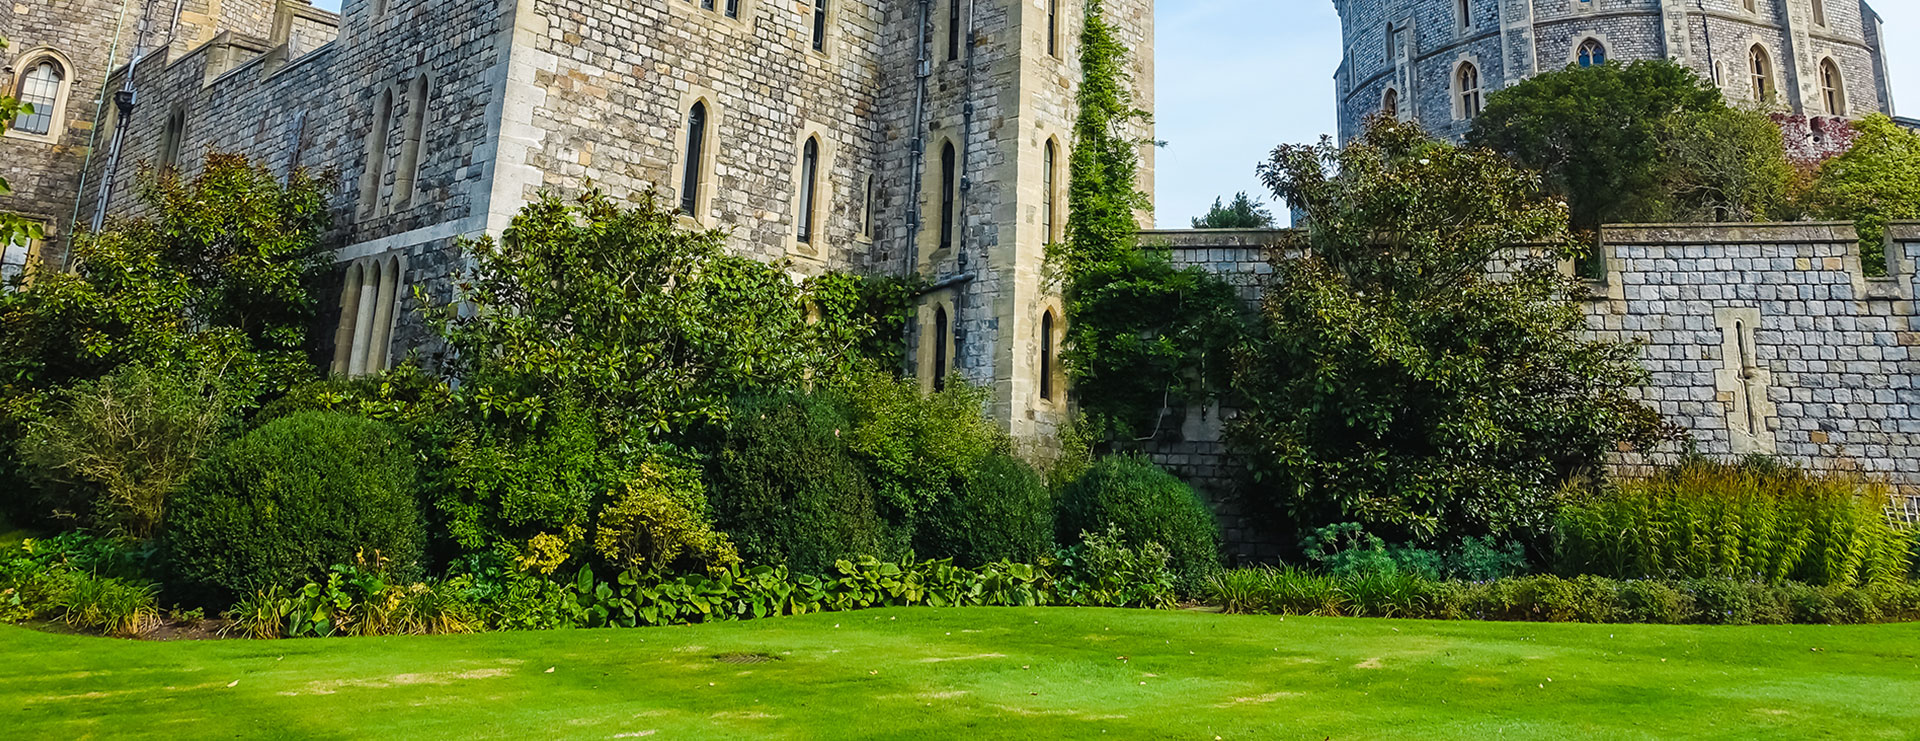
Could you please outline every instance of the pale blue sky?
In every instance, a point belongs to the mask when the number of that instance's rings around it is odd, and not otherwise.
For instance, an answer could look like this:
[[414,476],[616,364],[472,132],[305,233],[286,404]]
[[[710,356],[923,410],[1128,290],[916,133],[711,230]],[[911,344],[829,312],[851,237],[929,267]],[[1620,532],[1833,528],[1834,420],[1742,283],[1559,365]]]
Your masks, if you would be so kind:
[[[1243,190],[1272,201],[1252,172],[1276,144],[1312,141],[1335,130],[1332,75],[1340,56],[1340,29],[1331,0],[1157,0],[1156,92],[1157,136],[1167,143],[1156,160],[1156,222],[1163,227],[1181,227],[1208,208],[1214,197]],[[1920,50],[1908,50],[1902,43],[1920,38],[1920,3],[1913,0],[1878,0],[1875,8],[1885,17],[1891,39],[1890,63],[1897,101],[1909,115],[1920,115]],[[319,7],[337,9],[339,0],[314,0]],[[1275,213],[1284,222],[1284,208]]]

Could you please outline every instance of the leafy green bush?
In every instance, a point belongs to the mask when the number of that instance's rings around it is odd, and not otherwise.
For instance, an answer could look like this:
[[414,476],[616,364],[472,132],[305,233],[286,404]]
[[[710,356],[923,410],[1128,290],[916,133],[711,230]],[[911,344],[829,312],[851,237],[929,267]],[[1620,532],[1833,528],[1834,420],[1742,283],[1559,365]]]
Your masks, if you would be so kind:
[[1884,513],[1888,495],[1883,487],[1843,476],[1818,476],[1775,465],[1731,465],[1694,460],[1653,477],[1585,495],[1563,507],[1557,521],[1559,569],[1565,573],[1588,573],[1620,578],[1722,578],[1849,585],[1898,581],[1907,577],[1912,564],[1913,529],[1890,520]]
[[52,539],[27,541],[0,554],[0,622],[15,622],[38,618],[54,619],[73,627],[123,636],[143,634],[158,617],[154,583],[136,575],[138,555],[125,548],[123,543],[70,532]]
[[710,509],[717,527],[727,533],[748,563],[785,566],[800,574],[827,574],[838,560],[876,554],[891,558],[906,552],[905,538],[879,516],[872,485],[846,445],[845,436],[853,424],[844,403],[827,394],[795,393],[739,399],[730,412],[731,423],[718,433],[708,473]]
[[167,497],[219,441],[234,406],[217,375],[202,372],[196,377],[129,363],[99,379],[82,381],[56,395],[51,413],[30,423],[18,451],[44,489],[65,490],[66,496],[55,497],[81,513],[88,525],[98,530],[143,538],[155,535],[164,519]]
[[899,526],[910,529],[935,503],[950,498],[990,454],[1008,449],[1005,437],[983,412],[987,390],[957,380],[935,394],[922,394],[917,383],[876,373],[863,374],[830,395],[845,397],[851,426],[844,436],[850,449],[865,466],[885,518]]
[[462,582],[389,583],[377,570],[354,565],[335,565],[323,581],[308,582],[296,588],[286,589],[277,586],[242,596],[225,615],[228,621],[226,631],[254,638],[443,634],[471,632],[483,626],[473,605],[467,600]]
[[1171,568],[1184,578],[1199,578],[1218,565],[1218,530],[1211,512],[1189,486],[1141,456],[1114,455],[1102,459],[1077,480],[1065,486],[1060,495],[1056,527],[1063,543],[1077,543],[1082,532],[1104,532],[1111,526],[1117,526],[1128,544],[1137,548],[1156,542],[1169,551]]
[[737,564],[740,559],[731,541],[723,534],[714,531],[705,513],[705,499],[697,473],[662,463],[643,465],[597,518],[594,547],[608,562],[625,569],[662,572],[717,571]]
[[1068,605],[1171,608],[1175,601],[1175,573],[1168,568],[1170,557],[1167,549],[1157,541],[1147,541],[1137,547],[1128,546],[1124,534],[1118,525],[1110,524],[1104,533],[1081,532],[1078,543],[1061,550],[1059,558],[1060,575],[1056,587],[1058,601]]
[[333,413],[302,412],[270,422],[217,451],[197,468],[177,495],[165,539],[173,583],[188,597],[220,604],[252,591],[324,578],[331,566],[360,558],[386,560],[396,578],[411,578],[421,572],[422,534],[411,450],[386,424]]
[[1002,560],[1031,563],[1053,551],[1054,517],[1052,494],[1037,472],[1023,461],[1006,454],[993,454],[983,458],[956,493],[935,503],[929,516],[920,523],[919,552],[952,558],[961,565],[970,567]]

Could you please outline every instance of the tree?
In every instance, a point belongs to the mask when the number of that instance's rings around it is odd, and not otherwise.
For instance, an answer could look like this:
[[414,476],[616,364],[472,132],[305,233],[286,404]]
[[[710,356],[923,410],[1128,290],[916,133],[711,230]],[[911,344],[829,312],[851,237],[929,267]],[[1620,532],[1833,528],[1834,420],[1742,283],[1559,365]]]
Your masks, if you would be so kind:
[[1256,199],[1252,199],[1244,191],[1237,193],[1231,204],[1223,204],[1222,198],[1217,197],[1206,216],[1193,218],[1190,225],[1195,229],[1265,229],[1273,227],[1273,218],[1263,203]]
[[1300,530],[1353,521],[1388,539],[1427,541],[1473,535],[1539,536],[1550,522],[1552,493],[1568,476],[1601,465],[1620,445],[1651,446],[1671,433],[1631,392],[1645,380],[1635,346],[1584,339],[1579,283],[1559,273],[1557,260],[1574,250],[1564,204],[1542,196],[1539,178],[1489,151],[1438,143],[1414,125],[1382,116],[1360,138],[1341,149],[1331,141],[1278,147],[1259,173],[1277,196],[1309,215],[1308,233],[1279,259],[1263,300],[1261,325],[1239,354],[1233,382],[1242,410],[1230,433],[1256,480],[1250,494],[1283,511]]
[[[16,214],[0,211],[0,250],[17,243],[41,238],[40,227]],[[0,94],[0,135],[4,135],[18,114],[33,112],[31,106],[21,104],[16,98]],[[6,178],[0,177],[0,196],[12,192]],[[0,51],[9,46],[5,37],[0,37]]]
[[1663,147],[1659,170],[1662,190],[1671,195],[1666,212],[1649,215],[1655,221],[1757,221],[1782,218],[1787,212],[1795,170],[1787,161],[1781,129],[1768,115],[1754,110],[1724,108],[1675,114],[1663,121],[1659,135]]
[[1548,191],[1567,199],[1573,229],[1592,232],[1605,223],[1645,221],[1671,208],[1671,193],[1662,186],[1664,136],[1675,129],[1670,123],[1673,116],[1725,111],[1726,104],[1719,90],[1690,70],[1668,60],[1646,60],[1624,65],[1615,63],[1543,73],[1490,95],[1485,109],[1474,121],[1467,143],[1492,148],[1543,174]]
[[1920,133],[1902,127],[1885,115],[1875,114],[1855,124],[1860,134],[1850,149],[1820,165],[1806,198],[1809,207],[1821,217],[1854,221],[1858,225],[1865,268],[1872,274],[1884,274],[1886,229],[1889,221],[1920,218]]
[[1167,428],[1174,407],[1185,399],[1204,396],[1224,384],[1226,350],[1237,330],[1242,305],[1231,287],[1200,269],[1175,270],[1164,251],[1144,248],[1138,243],[1136,211],[1148,208],[1148,199],[1137,189],[1138,147],[1146,142],[1130,133],[1148,114],[1132,106],[1131,80],[1125,69],[1126,49],[1115,37],[1097,2],[1089,2],[1080,41],[1081,84],[1070,165],[1069,212],[1066,243],[1050,248],[1049,259],[1062,277],[1067,328],[1062,357],[1098,438],[1147,438]]

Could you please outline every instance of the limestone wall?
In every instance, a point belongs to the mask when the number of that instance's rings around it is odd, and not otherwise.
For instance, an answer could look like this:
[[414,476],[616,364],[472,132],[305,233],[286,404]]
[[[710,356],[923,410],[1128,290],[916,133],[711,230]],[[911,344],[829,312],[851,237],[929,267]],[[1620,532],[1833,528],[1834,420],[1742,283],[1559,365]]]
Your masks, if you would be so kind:
[[[1920,222],[1893,226],[1886,278],[1868,277],[1862,267],[1857,235],[1848,223],[1608,226],[1603,233],[1607,273],[1587,304],[1589,329],[1597,336],[1641,343],[1650,384],[1637,392],[1648,404],[1689,430],[1699,452],[1725,459],[1755,453],[1773,455],[1810,469],[1860,472],[1890,481],[1904,496],[1895,504],[1920,515],[1920,320],[1913,297],[1920,291]],[[1158,462],[1195,484],[1214,504],[1234,559],[1263,560],[1280,551],[1282,535],[1265,531],[1237,495],[1244,469],[1227,451],[1223,431],[1232,409],[1189,408],[1178,432],[1152,444],[1147,451]],[[1176,265],[1197,266],[1222,275],[1252,300],[1286,231],[1189,230],[1146,233],[1147,242],[1167,246]],[[1669,455],[1618,460],[1625,474]]]

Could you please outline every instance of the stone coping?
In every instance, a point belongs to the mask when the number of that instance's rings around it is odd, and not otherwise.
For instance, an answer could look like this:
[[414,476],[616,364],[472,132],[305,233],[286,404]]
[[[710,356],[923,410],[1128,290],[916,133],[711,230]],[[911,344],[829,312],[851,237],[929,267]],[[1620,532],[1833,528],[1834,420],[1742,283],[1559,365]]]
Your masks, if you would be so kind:
[[[1852,222],[1826,222],[1730,223],[1677,223],[1608,225],[1601,228],[1602,242],[1607,245],[1687,245],[1793,243],[1857,241],[1858,237]],[[1137,232],[1141,243],[1176,248],[1258,247],[1276,245],[1302,230],[1298,229],[1154,229]],[[1920,241],[1920,221],[1902,221],[1889,224],[1889,235],[1896,241]]]

